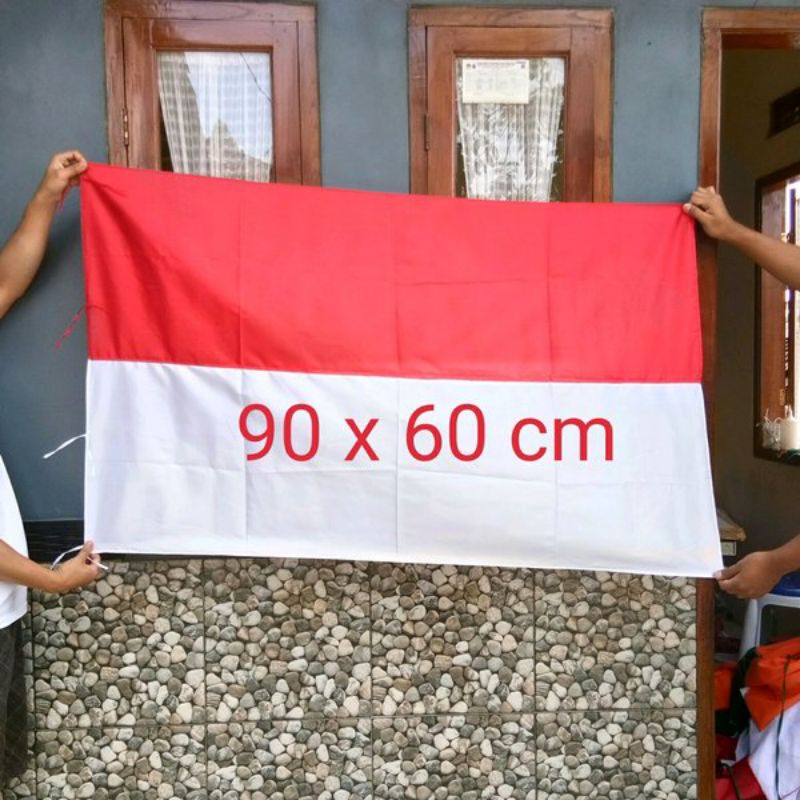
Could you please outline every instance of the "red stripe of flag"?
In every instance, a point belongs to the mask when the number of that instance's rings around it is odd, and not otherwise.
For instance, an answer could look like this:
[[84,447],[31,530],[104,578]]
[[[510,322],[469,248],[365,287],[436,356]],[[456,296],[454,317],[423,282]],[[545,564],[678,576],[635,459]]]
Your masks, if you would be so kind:
[[621,382],[700,382],[701,352],[693,225],[677,205],[547,204],[474,201],[246,183],[92,165],[81,181],[91,358],[320,373],[503,380]]

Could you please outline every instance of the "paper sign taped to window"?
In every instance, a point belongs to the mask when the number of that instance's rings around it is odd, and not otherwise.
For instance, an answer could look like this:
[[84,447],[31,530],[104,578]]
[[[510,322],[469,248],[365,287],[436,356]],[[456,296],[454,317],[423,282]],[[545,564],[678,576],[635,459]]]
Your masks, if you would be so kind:
[[466,103],[484,103],[527,104],[529,100],[529,62],[525,60],[493,59],[463,59],[462,64],[462,90],[461,102]]

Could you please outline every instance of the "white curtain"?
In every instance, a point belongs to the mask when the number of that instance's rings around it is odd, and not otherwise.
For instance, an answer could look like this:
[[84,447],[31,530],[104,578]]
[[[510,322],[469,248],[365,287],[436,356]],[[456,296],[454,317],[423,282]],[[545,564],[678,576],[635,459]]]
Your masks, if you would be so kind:
[[268,182],[270,177],[273,154],[270,58],[263,53],[205,52],[173,52],[163,51],[158,53],[158,74],[160,102],[174,172]]
[[530,90],[528,104],[480,103],[462,103],[462,77],[460,60],[458,78],[458,104],[459,132],[467,192],[469,198],[544,201],[550,200],[564,101],[565,62],[559,58],[530,59]]

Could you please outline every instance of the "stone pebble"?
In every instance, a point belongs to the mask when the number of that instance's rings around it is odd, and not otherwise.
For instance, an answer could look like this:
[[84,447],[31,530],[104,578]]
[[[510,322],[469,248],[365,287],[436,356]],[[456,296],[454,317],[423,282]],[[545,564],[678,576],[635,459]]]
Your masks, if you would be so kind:
[[624,709],[642,707],[661,709],[692,707],[696,706],[696,591],[694,582],[687,578],[670,578],[596,572],[555,571],[536,573],[536,709],[547,712]]
[[531,571],[496,568],[377,564],[372,577],[373,613],[373,694],[375,713],[391,716],[396,714],[463,713],[478,710],[498,713],[520,713],[533,711],[534,689],[533,618],[533,584]]
[[32,597],[35,708],[40,721],[39,726],[48,729],[128,726],[138,722],[179,725],[204,722],[205,684],[201,677],[205,668],[202,597],[200,590],[201,560],[178,562],[110,562],[111,570],[88,589],[58,596],[37,592]]

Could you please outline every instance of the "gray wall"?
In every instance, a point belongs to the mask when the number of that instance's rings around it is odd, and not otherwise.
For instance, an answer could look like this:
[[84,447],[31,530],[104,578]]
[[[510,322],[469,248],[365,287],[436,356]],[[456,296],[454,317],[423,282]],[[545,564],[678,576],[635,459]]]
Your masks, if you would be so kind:
[[[80,444],[45,462],[40,456],[68,437],[84,431],[85,324],[56,352],[55,343],[83,302],[82,272],[77,192],[72,192],[55,222],[49,252],[35,285],[0,324],[0,452],[8,466],[25,518],[66,518],[82,516],[83,448]],[[0,240],[12,232],[53,151],[79,146],[89,159],[106,160],[107,152],[104,112],[102,17],[100,1],[0,0]]]
[[[46,462],[40,455],[83,429],[85,324],[56,352],[53,344],[82,303],[77,203],[73,195],[57,219],[49,255],[35,287],[0,325],[0,448],[17,489],[24,516],[29,519],[70,518],[82,515],[82,445],[77,445]],[[101,0],[0,0],[0,176],[0,239],[10,234],[51,152],[62,147],[81,147],[90,159],[106,159]],[[581,6],[613,7],[615,11],[614,162],[615,199],[623,201],[674,201],[683,199],[695,183],[697,170],[701,3],[696,0],[618,0],[614,2],[580,2]],[[398,191],[408,191],[406,0],[320,0],[318,25],[324,182],[329,185]],[[514,5],[569,6],[577,3],[549,0]],[[720,2],[715,5],[750,7],[753,2]],[[773,4],[798,7],[798,0]],[[491,0],[492,5],[512,4]]]

